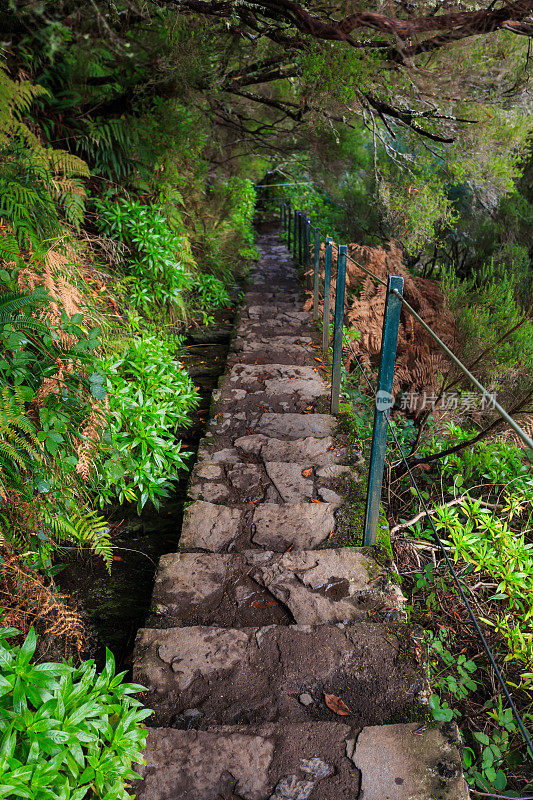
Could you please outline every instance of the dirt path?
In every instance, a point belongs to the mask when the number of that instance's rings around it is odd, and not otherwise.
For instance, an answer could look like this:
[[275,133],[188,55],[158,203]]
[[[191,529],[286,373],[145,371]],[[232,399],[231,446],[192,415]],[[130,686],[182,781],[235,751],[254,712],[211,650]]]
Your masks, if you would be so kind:
[[135,678],[149,688],[148,704],[157,711],[150,736],[143,782],[136,787],[139,800],[422,800],[462,800],[469,796],[461,772],[461,757],[456,728],[402,721],[416,719],[427,687],[420,651],[404,618],[403,597],[381,561],[357,547],[336,547],[338,527],[347,525],[347,486],[358,479],[357,464],[327,407],[327,387],[316,365],[311,318],[303,309],[303,298],[292,261],[275,233],[267,233],[258,242],[262,257],[243,302],[227,370],[218,393],[209,430],[201,445],[189,488],[191,503],[185,515],[179,553],[161,557],[148,626],[138,633],[135,654]]

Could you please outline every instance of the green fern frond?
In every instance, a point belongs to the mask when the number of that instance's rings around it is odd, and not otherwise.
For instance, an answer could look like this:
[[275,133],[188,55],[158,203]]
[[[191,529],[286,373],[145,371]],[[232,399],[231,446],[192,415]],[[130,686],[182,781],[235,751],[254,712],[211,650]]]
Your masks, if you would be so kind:
[[111,572],[112,556],[112,545],[108,526],[106,520],[94,511],[85,506],[79,508],[74,506],[66,512],[59,513],[47,508],[44,512],[45,521],[49,526],[54,536],[60,540],[66,539],[80,544],[89,546],[94,553],[102,558],[108,571]]
[[0,394],[0,496],[5,498],[7,494],[8,477],[13,474],[14,468],[26,472],[33,461],[42,461],[42,455],[34,426],[30,419],[26,416],[24,402],[21,391],[18,387],[11,389],[6,386]]

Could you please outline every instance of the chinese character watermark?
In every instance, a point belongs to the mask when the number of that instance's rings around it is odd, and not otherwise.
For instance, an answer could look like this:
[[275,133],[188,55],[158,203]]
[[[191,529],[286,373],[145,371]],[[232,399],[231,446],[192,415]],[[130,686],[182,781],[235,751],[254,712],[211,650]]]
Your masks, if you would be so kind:
[[472,391],[445,391],[438,395],[433,392],[419,391],[405,392],[397,397],[385,391],[378,391],[376,398],[376,407],[383,412],[389,411],[394,405],[403,411],[413,412],[442,410],[447,411],[460,411],[467,412],[477,410],[485,411],[494,409],[496,405],[496,394],[491,394],[487,392],[479,393]]

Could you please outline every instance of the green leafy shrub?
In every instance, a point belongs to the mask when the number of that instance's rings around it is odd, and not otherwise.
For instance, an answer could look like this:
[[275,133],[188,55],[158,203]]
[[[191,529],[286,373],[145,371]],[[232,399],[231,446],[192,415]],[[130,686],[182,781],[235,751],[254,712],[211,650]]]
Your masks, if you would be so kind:
[[172,229],[159,206],[155,205],[144,205],[139,202],[120,199],[115,202],[102,201],[97,204],[100,228],[107,235],[124,243],[131,254],[127,269],[129,274],[125,281],[131,301],[136,309],[151,318],[157,309],[166,311],[172,317],[184,317],[186,305],[185,293],[193,288],[195,264],[186,235]]
[[108,358],[105,363],[110,410],[109,417],[110,421],[109,432],[102,444],[103,453],[106,457],[97,470],[98,478],[95,485],[102,505],[114,499],[136,501],[139,511],[149,499],[157,506],[168,493],[179,472],[186,467],[188,453],[181,451],[180,443],[176,438],[176,431],[190,424],[189,413],[197,406],[198,400],[194,386],[175,354],[180,343],[180,339],[168,340],[151,333],[143,333],[128,343],[121,356]]
[[143,762],[142,752],[146,744],[147,732],[141,723],[151,712],[132,696],[144,687],[122,682],[125,673],[115,674],[114,657],[108,649],[104,670],[98,674],[93,661],[85,661],[78,668],[66,663],[32,663],[38,638],[32,628],[21,647],[8,641],[19,632],[12,628],[4,628],[0,633],[0,796],[6,798],[27,798],[31,800],[82,800],[87,797],[103,800],[123,800],[132,797],[127,787],[129,781],[137,777],[131,765]]

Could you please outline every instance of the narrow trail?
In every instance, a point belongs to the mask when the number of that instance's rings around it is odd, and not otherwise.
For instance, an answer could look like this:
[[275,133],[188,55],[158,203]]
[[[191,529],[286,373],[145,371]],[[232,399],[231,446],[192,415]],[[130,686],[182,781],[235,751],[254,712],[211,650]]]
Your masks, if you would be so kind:
[[415,639],[404,617],[403,598],[383,559],[357,547],[343,546],[349,514],[348,486],[359,479],[357,462],[335,418],[327,414],[327,387],[316,364],[311,316],[302,310],[304,301],[294,264],[275,232],[267,232],[257,242],[262,256],[243,301],[227,368],[189,486],[190,505],[185,513],[179,552],[161,557],[148,626],[138,633],[134,658],[134,678],[149,688],[146,700],[156,712],[149,740],[144,780],[134,787],[139,800],[428,800],[465,800],[469,795],[461,772],[461,748],[454,724],[425,726],[413,721],[427,688],[426,671]]

